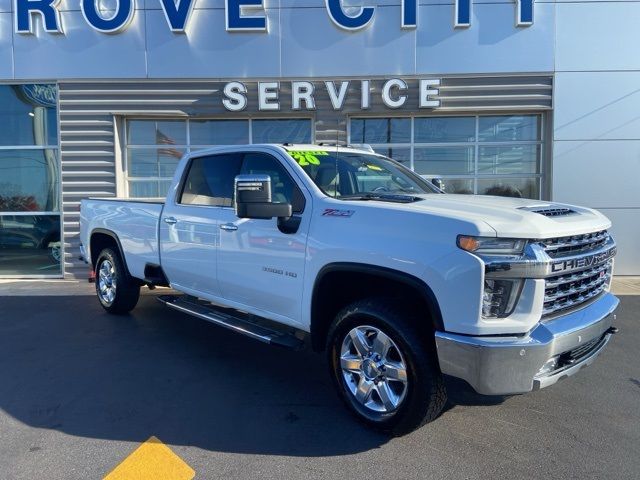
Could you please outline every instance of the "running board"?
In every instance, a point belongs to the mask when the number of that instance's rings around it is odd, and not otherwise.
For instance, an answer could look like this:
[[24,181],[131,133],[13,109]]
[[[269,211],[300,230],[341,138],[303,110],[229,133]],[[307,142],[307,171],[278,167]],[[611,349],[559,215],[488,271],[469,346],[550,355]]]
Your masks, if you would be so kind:
[[[296,350],[303,347],[304,341],[294,335],[293,331],[281,331],[260,323],[259,317],[235,311],[235,310],[216,306],[189,296],[179,295],[161,295],[156,298],[166,305],[174,309],[208,321],[249,337],[262,342]],[[264,323],[269,321],[264,319]]]

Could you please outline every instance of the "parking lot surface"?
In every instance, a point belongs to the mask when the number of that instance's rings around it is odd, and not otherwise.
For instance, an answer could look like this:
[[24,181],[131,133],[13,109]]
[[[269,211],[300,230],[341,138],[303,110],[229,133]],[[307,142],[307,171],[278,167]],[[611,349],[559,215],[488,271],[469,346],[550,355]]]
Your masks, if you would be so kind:
[[150,436],[156,436],[196,471],[196,479],[367,478],[417,478],[426,479],[501,478],[640,479],[640,296],[622,296],[616,324],[621,330],[594,365],[548,389],[514,397],[485,397],[477,395],[461,382],[447,379],[450,402],[439,419],[408,436],[393,439],[370,431],[352,419],[332,389],[323,356],[308,352],[293,352],[264,345],[163,307],[148,294],[130,316],[116,317],[105,314],[94,297],[83,295],[61,296],[0,296],[0,479],[101,479]]

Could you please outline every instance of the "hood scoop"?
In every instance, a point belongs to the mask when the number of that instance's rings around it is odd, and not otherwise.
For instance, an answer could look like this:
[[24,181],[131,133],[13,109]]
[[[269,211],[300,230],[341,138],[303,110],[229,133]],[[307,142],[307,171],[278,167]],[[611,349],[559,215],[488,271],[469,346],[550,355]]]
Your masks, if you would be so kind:
[[554,217],[565,216],[579,213],[569,208],[550,205],[551,204],[546,205],[540,205],[524,207],[520,207],[519,209],[542,215],[548,217]]

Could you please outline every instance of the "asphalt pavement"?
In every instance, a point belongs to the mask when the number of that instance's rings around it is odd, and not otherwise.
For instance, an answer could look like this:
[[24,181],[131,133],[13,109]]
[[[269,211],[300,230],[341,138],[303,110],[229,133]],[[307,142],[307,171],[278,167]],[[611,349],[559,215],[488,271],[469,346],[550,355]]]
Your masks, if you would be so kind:
[[93,296],[74,295],[62,296],[0,296],[0,479],[101,479],[149,436],[156,436],[196,471],[196,479],[274,479],[291,478],[382,479],[386,478],[455,479],[475,478],[580,479],[640,479],[640,296],[623,296],[616,323],[620,331],[594,365],[548,389],[513,397],[485,397],[476,394],[462,382],[447,379],[450,401],[440,418],[408,436],[394,439],[369,431],[352,418],[333,391],[323,356],[308,352],[293,352],[265,345],[164,307],[148,294],[130,316],[118,317],[106,315]]

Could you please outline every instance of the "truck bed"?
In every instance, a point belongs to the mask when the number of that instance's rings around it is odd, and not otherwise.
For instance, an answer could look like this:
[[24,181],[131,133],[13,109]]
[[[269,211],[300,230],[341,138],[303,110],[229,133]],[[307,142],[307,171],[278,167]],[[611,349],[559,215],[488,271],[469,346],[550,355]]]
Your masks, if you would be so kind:
[[90,198],[81,200],[81,241],[87,250],[87,254],[91,256],[89,233],[97,229],[106,233],[111,232],[116,235],[121,244],[127,266],[131,275],[138,278],[144,278],[144,269],[146,264],[160,264],[158,245],[158,226],[164,203],[163,199],[138,199],[134,200],[118,198]]

